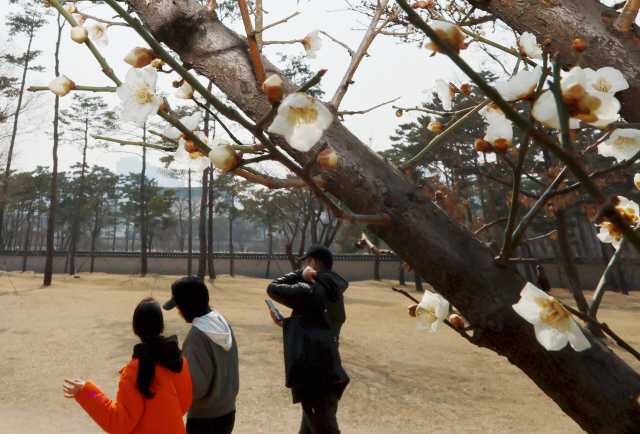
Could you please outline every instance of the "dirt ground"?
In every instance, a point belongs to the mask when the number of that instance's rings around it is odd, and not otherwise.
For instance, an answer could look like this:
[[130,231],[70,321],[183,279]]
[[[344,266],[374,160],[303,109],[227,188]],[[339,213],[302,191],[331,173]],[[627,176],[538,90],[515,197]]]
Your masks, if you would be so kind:
[[[414,432],[447,433],[576,433],[583,432],[520,371],[492,352],[474,347],[446,327],[436,335],[417,333],[415,321],[406,315],[408,300],[390,290],[391,282],[353,282],[345,295],[348,319],[342,330],[341,353],[345,367],[352,380],[340,404],[339,421],[343,433],[397,434]],[[161,302],[169,298],[169,287],[175,276],[138,277],[100,274],[81,274],[79,279],[56,274],[52,287],[41,288],[42,275],[3,273],[0,278],[0,433],[102,433],[75,401],[63,398],[62,384],[64,377],[92,379],[115,399],[120,369],[129,361],[136,339],[131,330],[131,316],[136,305],[143,297],[152,296]],[[292,405],[290,391],[284,387],[283,356],[280,330],[271,321],[265,304],[267,280],[222,276],[210,288],[212,306],[224,314],[234,329],[239,346],[241,379],[234,434],[297,433],[301,411],[298,405]],[[625,297],[607,293],[599,317],[636,348],[640,347],[640,334],[637,318],[640,307],[640,294]],[[190,327],[173,311],[165,314],[166,334],[177,334],[182,341]],[[620,349],[618,353],[638,371],[640,365]],[[568,291],[556,290],[554,294],[566,301],[571,299]]]

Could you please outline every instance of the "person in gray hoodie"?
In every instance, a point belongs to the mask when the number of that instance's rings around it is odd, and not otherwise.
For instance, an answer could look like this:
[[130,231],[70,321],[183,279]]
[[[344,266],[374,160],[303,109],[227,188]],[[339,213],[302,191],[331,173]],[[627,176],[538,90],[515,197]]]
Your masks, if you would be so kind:
[[179,315],[187,322],[193,325],[183,343],[182,355],[187,359],[192,378],[193,402],[187,414],[187,434],[229,434],[233,431],[236,409],[235,405],[239,387],[238,352],[236,341],[232,330],[225,318],[219,312],[209,307],[209,295],[207,287],[201,279],[190,276],[178,280],[171,285],[172,298],[163,305],[165,311],[177,307]]

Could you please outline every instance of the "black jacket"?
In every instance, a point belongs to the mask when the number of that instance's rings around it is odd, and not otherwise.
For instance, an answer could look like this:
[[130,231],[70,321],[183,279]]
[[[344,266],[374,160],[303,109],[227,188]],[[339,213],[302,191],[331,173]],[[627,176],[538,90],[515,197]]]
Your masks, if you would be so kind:
[[348,282],[340,275],[332,271],[321,271],[317,273],[314,285],[302,280],[302,270],[297,270],[273,281],[268,287],[267,293],[273,300],[286,306],[293,310],[292,315],[297,315],[307,312],[322,310],[326,311],[333,331],[338,340],[341,328],[346,320],[346,314],[344,304],[344,293],[348,287]]
[[291,317],[285,319],[283,333],[285,349],[285,368],[288,387],[292,389],[294,403],[314,399],[327,394],[332,394],[340,398],[349,381],[349,377],[342,368],[337,344],[341,327],[346,319],[343,294],[349,284],[342,277],[331,271],[319,271],[314,284],[308,283],[302,279],[301,270],[286,275],[272,282],[267,289],[268,295],[274,300],[292,309]]

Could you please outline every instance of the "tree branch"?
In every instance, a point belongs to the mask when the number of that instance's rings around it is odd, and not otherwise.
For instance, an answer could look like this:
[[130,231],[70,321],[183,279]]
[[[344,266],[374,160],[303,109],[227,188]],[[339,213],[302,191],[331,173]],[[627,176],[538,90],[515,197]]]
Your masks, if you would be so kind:
[[359,111],[338,111],[338,115],[342,117],[342,116],[346,115],[363,114],[367,113],[375,109],[390,103],[394,102],[400,98],[401,97],[398,97],[394,99],[380,104],[368,109]]
[[334,38],[330,35],[324,31],[320,30],[320,32],[328,37],[336,43],[344,47],[348,51],[350,56],[353,57],[355,54],[355,52],[351,49],[344,43]]

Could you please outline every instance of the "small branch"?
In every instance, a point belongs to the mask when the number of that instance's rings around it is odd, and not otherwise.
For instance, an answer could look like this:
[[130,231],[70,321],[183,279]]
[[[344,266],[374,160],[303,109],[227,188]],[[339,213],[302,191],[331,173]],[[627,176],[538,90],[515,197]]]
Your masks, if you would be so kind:
[[497,17],[493,15],[485,15],[485,16],[474,18],[467,21],[459,25],[461,26],[465,26],[469,27],[487,22],[497,21]]
[[363,114],[367,113],[375,109],[390,103],[394,102],[400,98],[401,97],[398,97],[394,99],[380,104],[371,108],[365,110],[357,111],[338,111],[338,115],[342,117],[342,116],[346,115]]
[[361,61],[377,34],[377,30],[376,27],[382,16],[390,0],[380,0],[377,5],[370,24],[356,52],[352,57],[350,64],[345,73],[338,88],[330,102],[330,103],[337,111],[347,91],[349,85],[353,83],[353,77]]
[[486,99],[484,102],[478,105],[431,140],[429,144],[413,158],[401,166],[400,169],[403,172],[415,166],[439,143],[456,129],[463,124],[490,102],[490,99]]
[[496,220],[492,222],[486,224],[479,229],[474,232],[473,231],[474,235],[476,235],[488,229],[493,226],[503,222],[508,221],[508,217],[504,217]]
[[394,256],[394,254],[391,250],[385,249],[380,249],[371,242],[368,238],[365,232],[362,232],[361,238],[353,245],[359,249],[363,249],[367,248],[373,254],[377,256],[383,255],[390,256]]
[[242,167],[251,164],[257,163],[263,161],[271,160],[273,159],[270,154],[265,154],[249,159],[242,159],[241,162],[235,167]]
[[300,12],[295,12],[295,13],[284,19],[268,25],[263,27],[262,29],[262,33],[263,32],[268,29],[280,24],[286,22],[290,19],[300,14]]
[[239,141],[233,134],[229,129],[212,110],[210,110],[208,106],[203,104],[196,99],[197,98],[192,98],[192,99],[196,105],[197,105],[206,111],[218,122],[233,141],[239,145],[244,146],[242,142]]
[[101,140],[118,143],[122,146],[127,145],[139,146],[144,147],[170,152],[175,152],[176,148],[174,147],[166,147],[158,145],[142,142],[130,141],[122,140],[106,137],[93,135],[92,137],[97,140]]
[[412,296],[406,291],[402,289],[399,289],[395,287],[390,288],[394,291],[399,293],[405,296],[410,299],[417,304],[418,304],[420,303],[421,302]]
[[572,314],[576,316],[585,322],[598,328],[608,335],[622,348],[626,350],[633,355],[636,359],[640,360],[640,353],[628,344],[612,331],[606,323],[599,323],[596,319],[589,315],[586,315],[579,311],[567,305],[560,301],[562,307]]
[[[78,91],[101,92],[115,92],[117,89],[117,87],[103,87],[81,86],[76,85],[73,91]],[[31,86],[26,90],[32,92],[45,91],[50,90],[47,86]]]
[[543,235],[527,239],[520,242],[519,241],[519,245],[522,245],[537,241],[551,236],[555,234],[558,230],[553,230]]
[[561,139],[561,144],[564,149],[571,153],[575,152],[570,136],[569,116],[566,109],[563,99],[563,95],[561,87],[561,67],[556,56],[552,57],[553,71],[553,82],[550,83],[551,90],[555,98],[561,133],[560,135]]
[[616,19],[613,24],[614,29],[618,31],[626,33],[631,29],[640,9],[640,0],[627,0],[621,13]]
[[303,43],[303,39],[295,39],[297,40],[281,41],[263,41],[262,45],[269,45],[284,44],[288,44]]
[[621,258],[624,250],[626,249],[627,243],[626,237],[622,239],[616,251],[607,266],[601,278],[595,291],[594,292],[592,300],[588,310],[588,315],[593,318],[597,318],[597,313],[607,285],[610,281],[613,275],[614,268]]
[[179,130],[182,133],[191,141],[207,156],[208,156],[212,149],[204,143],[191,131],[187,128],[173,115],[162,110],[158,110],[157,114]]
[[179,140],[173,139],[168,137],[163,134],[153,130],[148,130],[149,133],[153,134],[173,143],[177,145],[179,144]]
[[253,30],[246,1],[244,0],[238,0],[238,3],[244,24],[247,36],[249,48],[250,56],[253,64],[257,82],[261,85],[266,80],[266,76],[260,55],[260,51],[256,40],[256,36]]
[[446,112],[448,111],[439,111],[421,108],[420,107],[408,108],[404,108],[396,106],[392,106],[393,110],[394,109],[410,112],[408,111],[419,111],[427,113],[436,115],[442,117],[454,117],[462,115],[474,109],[474,107],[470,107],[462,110],[454,111]]
[[327,33],[321,30],[320,31],[320,32],[328,37],[336,43],[344,47],[348,51],[350,56],[353,57],[355,54],[355,52],[351,49],[344,43],[334,38]]
[[107,27],[114,26],[121,26],[130,27],[127,23],[121,22],[116,22],[104,20],[100,18],[93,16],[87,14],[81,11],[78,11],[78,15],[79,14],[85,17],[99,22],[107,24]]
[[517,248],[520,243],[520,240],[536,216],[547,202],[553,197],[553,194],[556,189],[563,181],[569,172],[569,168],[565,167],[558,175],[541,196],[521,221],[513,234],[512,241],[512,247],[513,249]]
[[468,13],[463,17],[457,25],[460,26],[464,25],[465,21],[471,16],[476,9],[476,7],[474,6],[472,6]]
[[536,263],[544,261],[551,261],[557,259],[554,257],[545,257],[543,258],[508,258],[506,261],[509,263]]
[[252,34],[255,38],[258,49],[261,52],[263,46],[262,41],[262,37],[264,29],[263,26],[263,9],[262,4],[263,0],[256,0],[255,21],[255,30],[252,31]]

